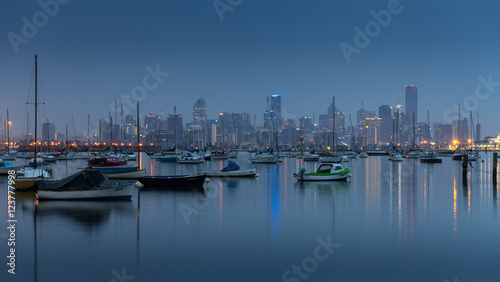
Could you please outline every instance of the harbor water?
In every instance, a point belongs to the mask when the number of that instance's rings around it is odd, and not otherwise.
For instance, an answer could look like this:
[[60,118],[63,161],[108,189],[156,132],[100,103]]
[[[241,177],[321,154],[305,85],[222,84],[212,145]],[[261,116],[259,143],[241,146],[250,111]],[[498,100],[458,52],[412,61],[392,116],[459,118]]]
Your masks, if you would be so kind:
[[[351,169],[352,176],[347,182],[297,182],[292,175],[303,165],[311,172],[320,164],[288,157],[280,164],[250,164],[247,152],[240,152],[236,162],[243,168],[257,168],[258,177],[235,179],[210,178],[203,190],[173,191],[135,191],[131,201],[37,201],[33,193],[15,193],[15,274],[8,273],[12,238],[8,214],[7,177],[1,177],[0,281],[73,281],[372,281],[498,281],[498,264],[500,260],[500,213],[496,187],[492,184],[492,153],[482,153],[479,161],[472,162],[464,182],[461,163],[444,156],[442,164],[421,164],[418,159],[406,159],[401,162],[389,162],[386,156],[371,156],[366,159],[351,159],[343,165]],[[199,170],[222,169],[228,161],[209,161],[196,165],[157,162],[143,154],[143,166],[150,175],[194,174]],[[57,161],[53,166],[55,178],[62,178],[87,165],[85,160]]]

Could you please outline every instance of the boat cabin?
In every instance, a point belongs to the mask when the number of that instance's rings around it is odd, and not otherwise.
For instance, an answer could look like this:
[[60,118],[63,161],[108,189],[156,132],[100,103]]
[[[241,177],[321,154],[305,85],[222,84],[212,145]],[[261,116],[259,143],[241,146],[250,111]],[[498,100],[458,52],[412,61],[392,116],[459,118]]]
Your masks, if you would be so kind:
[[332,173],[344,170],[344,168],[341,164],[333,163],[323,163],[317,168],[316,173]]

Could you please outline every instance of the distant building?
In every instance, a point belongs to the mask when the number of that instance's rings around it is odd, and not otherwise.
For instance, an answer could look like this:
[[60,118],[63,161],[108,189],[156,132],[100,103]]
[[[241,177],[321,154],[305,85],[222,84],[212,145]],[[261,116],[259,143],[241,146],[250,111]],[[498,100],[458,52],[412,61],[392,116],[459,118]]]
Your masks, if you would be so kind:
[[193,109],[193,123],[196,124],[200,125],[204,124],[207,119],[206,106],[205,100],[201,98],[194,104]]
[[48,119],[47,118],[47,122],[42,124],[42,142],[50,142],[55,140],[56,136],[55,126],[54,123],[50,123]]
[[303,131],[306,131],[311,132],[315,129],[313,129],[313,125],[311,117],[301,117],[299,120],[299,129]]
[[443,146],[451,145],[453,140],[453,132],[452,125],[450,124],[434,123],[433,126],[432,134],[433,138],[433,142],[439,147]]
[[293,147],[294,146],[298,144],[299,140],[299,136],[296,123],[294,119],[292,118],[287,118],[289,119],[284,119],[283,128],[280,134],[280,144],[285,144]]
[[419,123],[418,122],[417,109],[417,86],[415,85],[406,85],[406,94],[405,98],[406,104],[406,109],[405,109],[407,117],[407,120],[410,125]]
[[383,105],[379,107],[379,116],[381,120],[381,123],[378,136],[379,143],[391,143],[392,141],[393,122],[392,111],[391,107],[387,105]]
[[273,113],[273,116],[274,128],[281,129],[283,124],[282,110],[281,101],[281,95],[279,94],[274,94],[272,95],[271,96],[271,101],[270,109]]
[[172,140],[168,140],[168,146],[180,146],[182,145],[183,131],[183,119],[181,114],[169,114],[167,121],[167,131],[171,133],[174,137]]
[[453,139],[464,145],[466,145],[467,141],[469,138],[469,132],[468,119],[464,118],[460,120],[455,120],[452,125],[453,127]]
[[147,115],[146,115],[144,119],[144,132],[147,136],[147,134],[157,130],[159,129],[159,116],[155,114],[151,114],[151,113]]

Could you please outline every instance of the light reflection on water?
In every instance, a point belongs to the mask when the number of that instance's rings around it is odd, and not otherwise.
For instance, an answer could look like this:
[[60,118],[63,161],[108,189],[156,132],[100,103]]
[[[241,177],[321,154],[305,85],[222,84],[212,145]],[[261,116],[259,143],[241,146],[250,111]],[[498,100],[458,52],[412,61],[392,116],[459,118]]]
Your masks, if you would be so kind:
[[[252,165],[246,158],[248,154],[240,153],[237,162],[243,168],[256,167],[260,176],[255,179],[229,179],[211,178],[204,191],[142,191],[139,209],[137,192],[129,202],[88,202],[42,201],[37,204],[32,195],[16,195],[16,216],[18,220],[16,231],[17,274],[9,277],[5,268],[0,274],[1,281],[113,281],[120,281],[114,275],[123,271],[136,278],[132,281],[281,281],[284,271],[312,256],[320,238],[330,237],[341,246],[326,260],[318,263],[317,269],[309,274],[308,281],[442,281],[456,277],[461,281],[484,281],[496,281],[496,264],[498,260],[500,231],[497,192],[491,181],[491,154],[482,154],[485,162],[477,161],[466,175],[466,183],[462,177],[460,163],[445,158],[442,164],[421,164],[416,160],[406,160],[399,163],[389,162],[386,157],[370,157],[366,159],[354,159],[344,164],[351,169],[353,177],[349,182],[296,182],[292,175],[302,165],[312,172],[319,163],[286,158],[283,163],[275,165]],[[213,161],[195,165],[181,165],[151,161],[146,156],[143,165],[149,173],[164,175],[195,173],[199,170],[222,169],[228,161]],[[63,177],[86,165],[83,161],[58,162],[54,169],[55,177]],[[0,236],[1,263],[5,266],[7,250],[6,241]],[[7,203],[6,180],[2,178],[0,202]],[[7,208],[1,208],[0,217],[7,219]]]

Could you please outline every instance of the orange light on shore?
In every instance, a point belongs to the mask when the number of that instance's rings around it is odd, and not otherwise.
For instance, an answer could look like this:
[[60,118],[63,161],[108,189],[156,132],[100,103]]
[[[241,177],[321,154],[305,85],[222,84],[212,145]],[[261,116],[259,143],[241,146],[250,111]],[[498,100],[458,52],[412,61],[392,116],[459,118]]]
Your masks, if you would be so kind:
[[468,143],[472,143],[472,139],[468,139]]
[[456,145],[458,144],[458,140],[453,140],[453,144]]

